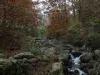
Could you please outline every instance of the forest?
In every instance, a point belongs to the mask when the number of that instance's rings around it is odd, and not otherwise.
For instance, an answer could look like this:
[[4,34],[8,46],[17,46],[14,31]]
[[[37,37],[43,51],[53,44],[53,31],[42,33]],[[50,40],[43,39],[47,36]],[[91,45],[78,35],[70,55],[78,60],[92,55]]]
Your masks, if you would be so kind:
[[0,0],[0,75],[100,75],[100,23],[100,0]]

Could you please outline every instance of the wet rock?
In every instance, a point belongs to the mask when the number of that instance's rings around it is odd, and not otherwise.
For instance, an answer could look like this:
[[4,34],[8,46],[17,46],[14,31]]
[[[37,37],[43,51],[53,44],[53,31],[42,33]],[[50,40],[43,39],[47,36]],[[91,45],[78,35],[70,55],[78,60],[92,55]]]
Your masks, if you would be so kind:
[[100,58],[100,50],[95,50],[95,55],[96,55],[99,60]]
[[95,72],[98,74],[96,75],[100,75],[100,62],[96,62],[94,66]]
[[80,58],[82,63],[86,63],[90,62],[90,61],[92,58],[92,53],[84,53],[84,55]]
[[94,69],[90,69],[89,71],[89,75],[96,75],[95,70]]
[[90,69],[89,71],[89,75],[100,75],[100,66],[98,64],[98,67],[94,67],[94,69]]

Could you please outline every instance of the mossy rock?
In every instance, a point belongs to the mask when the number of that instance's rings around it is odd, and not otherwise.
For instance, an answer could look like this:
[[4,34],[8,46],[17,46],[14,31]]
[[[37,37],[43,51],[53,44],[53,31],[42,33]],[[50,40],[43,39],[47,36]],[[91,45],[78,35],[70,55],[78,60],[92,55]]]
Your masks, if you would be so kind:
[[0,53],[0,58],[4,58],[6,56],[2,53]]
[[[2,72],[3,74],[5,71],[4,70],[7,68],[8,66],[11,65],[11,62],[8,59],[0,58],[0,73]],[[4,71],[4,72],[3,71]],[[1,75],[1,74],[0,74]]]
[[20,53],[13,56],[15,57],[12,58],[19,59],[28,58],[26,59],[34,58],[34,55],[30,52],[22,52],[24,53]]

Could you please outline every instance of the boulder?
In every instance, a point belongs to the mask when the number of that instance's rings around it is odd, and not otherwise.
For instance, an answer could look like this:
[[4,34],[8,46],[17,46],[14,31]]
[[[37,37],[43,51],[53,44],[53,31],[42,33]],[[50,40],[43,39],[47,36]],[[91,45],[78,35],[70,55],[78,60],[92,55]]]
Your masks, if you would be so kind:
[[8,59],[0,58],[0,66],[6,65],[10,63],[10,61]]
[[80,58],[82,63],[88,63],[92,58],[92,53],[87,53],[89,52],[85,53],[84,53],[82,57]]
[[[94,67],[94,68],[89,70],[89,75],[100,75],[100,63],[96,63]],[[97,66],[96,67],[96,65],[97,65]]]
[[5,71],[5,70],[11,63],[8,59],[0,58],[0,75],[4,75]]
[[13,56],[13,58],[18,59],[28,58],[29,59],[34,57],[34,55],[30,52],[22,52],[24,53],[20,53]]
[[2,53],[0,53],[0,58],[4,58],[6,56]]
[[56,62],[52,64],[51,75],[62,75],[62,62]]
[[95,54],[100,60],[100,50],[95,50]]
[[89,75],[96,75],[95,70],[94,69],[90,69],[89,71]]

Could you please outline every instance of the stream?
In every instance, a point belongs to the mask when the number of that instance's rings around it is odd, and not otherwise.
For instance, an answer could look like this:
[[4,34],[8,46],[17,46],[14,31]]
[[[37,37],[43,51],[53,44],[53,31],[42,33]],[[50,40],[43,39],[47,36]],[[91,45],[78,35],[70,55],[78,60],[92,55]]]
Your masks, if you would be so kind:
[[81,64],[81,60],[79,59],[85,54],[83,54],[80,52],[73,52],[69,53],[69,58],[67,62],[65,60],[64,62],[68,64],[63,65],[68,67],[66,69],[65,67],[64,74],[65,75],[88,75],[88,73],[86,73],[86,72],[82,70]]

